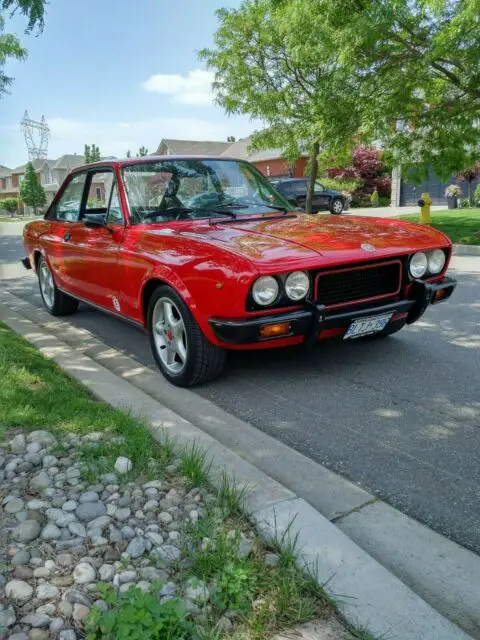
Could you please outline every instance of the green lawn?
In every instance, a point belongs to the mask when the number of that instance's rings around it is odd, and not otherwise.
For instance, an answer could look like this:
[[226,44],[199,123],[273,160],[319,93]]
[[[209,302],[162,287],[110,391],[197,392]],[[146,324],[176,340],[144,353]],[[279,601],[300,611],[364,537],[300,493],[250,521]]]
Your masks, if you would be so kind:
[[[445,233],[455,243],[475,245],[480,245],[480,207],[473,209],[463,209],[439,211],[432,213],[432,226]],[[415,222],[419,222],[419,215],[407,215],[399,216],[403,220],[407,220]]]

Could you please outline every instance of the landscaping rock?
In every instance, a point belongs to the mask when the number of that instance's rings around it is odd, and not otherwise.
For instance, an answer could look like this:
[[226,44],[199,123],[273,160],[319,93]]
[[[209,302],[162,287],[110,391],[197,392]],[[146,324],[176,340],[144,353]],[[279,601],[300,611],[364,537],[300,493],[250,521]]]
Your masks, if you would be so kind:
[[28,519],[16,526],[12,532],[12,538],[18,542],[25,543],[30,542],[38,537],[40,533],[41,529],[40,523],[36,520]]
[[5,587],[5,593],[8,598],[16,603],[21,604],[25,603],[32,597],[33,591],[33,587],[25,581],[19,580],[14,579],[7,583]]
[[43,584],[39,584],[36,590],[36,597],[40,600],[48,600],[56,598],[60,595],[59,588],[51,584],[45,583],[41,583]]
[[30,488],[34,493],[39,492],[49,487],[51,487],[52,483],[52,479],[45,471],[41,471],[32,478],[30,482]]
[[16,615],[13,606],[9,605],[6,609],[0,610],[0,636],[1,638],[2,631],[11,627],[15,624],[16,620]]
[[76,517],[83,522],[89,522],[99,517],[99,516],[103,516],[106,512],[106,507],[104,503],[100,501],[95,502],[86,502],[79,505],[75,512]]
[[41,538],[45,540],[56,540],[61,537],[61,532],[60,528],[55,525],[50,523],[45,526],[41,534]]
[[80,562],[75,568],[73,574],[74,581],[79,584],[87,584],[95,581],[96,577],[96,572],[94,568],[91,564],[84,562]]
[[26,624],[33,627],[44,628],[48,627],[50,625],[51,619],[48,615],[39,613],[30,613],[22,618],[20,621],[22,624]]
[[126,552],[131,558],[137,558],[142,555],[146,549],[146,545],[145,538],[141,537],[134,537],[129,543],[127,547]]
[[114,467],[117,472],[123,475],[124,474],[128,473],[132,468],[132,464],[131,460],[125,457],[118,457],[115,463]]
[[12,453],[17,454],[21,454],[25,451],[26,447],[26,440],[24,434],[19,434],[13,438],[10,442],[10,446]]

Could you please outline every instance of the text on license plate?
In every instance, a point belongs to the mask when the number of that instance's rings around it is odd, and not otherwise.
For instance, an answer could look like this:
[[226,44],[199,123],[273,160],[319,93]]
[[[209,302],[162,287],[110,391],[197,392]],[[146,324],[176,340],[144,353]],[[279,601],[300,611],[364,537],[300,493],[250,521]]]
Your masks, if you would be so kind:
[[380,332],[385,329],[393,314],[391,311],[390,313],[358,319],[352,322],[343,337],[343,339],[350,339],[366,335]]

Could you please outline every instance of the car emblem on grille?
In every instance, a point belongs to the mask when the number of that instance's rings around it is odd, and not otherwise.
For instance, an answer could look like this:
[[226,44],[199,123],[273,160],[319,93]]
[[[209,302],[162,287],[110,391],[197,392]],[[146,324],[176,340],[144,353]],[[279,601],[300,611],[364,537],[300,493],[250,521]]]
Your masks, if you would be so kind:
[[367,252],[371,252],[375,251],[375,247],[372,244],[368,243],[362,243],[361,245],[361,249]]

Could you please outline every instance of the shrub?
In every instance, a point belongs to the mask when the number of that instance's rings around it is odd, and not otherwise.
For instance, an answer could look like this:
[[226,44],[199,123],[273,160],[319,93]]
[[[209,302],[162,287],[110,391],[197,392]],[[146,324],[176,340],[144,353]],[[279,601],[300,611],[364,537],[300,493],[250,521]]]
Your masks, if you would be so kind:
[[375,189],[370,196],[370,201],[373,207],[374,206],[378,206],[379,200],[379,195],[377,190]]
[[480,245],[480,234],[475,235],[465,236],[459,239],[459,243],[461,244],[470,245]]
[[112,588],[99,585],[99,589],[110,608],[106,613],[94,607],[84,620],[86,635],[87,640],[154,640],[158,638],[165,640],[188,640],[193,637],[193,631],[191,623],[186,619],[186,612],[184,603],[176,597],[162,604],[154,593],[146,593],[132,586],[126,593],[116,593]]
[[451,197],[459,197],[461,193],[460,187],[458,185],[452,184],[446,188],[445,192],[445,196],[446,198]]
[[338,179],[325,177],[318,180],[322,185],[328,189],[334,190],[342,192],[353,193],[361,184],[361,180]]
[[480,183],[479,183],[476,188],[474,194],[474,200],[476,205],[479,206],[480,204]]
[[390,206],[391,202],[391,198],[386,196],[379,196],[379,201],[378,205],[381,207],[386,207]]
[[459,207],[462,208],[468,208],[471,206],[470,203],[469,198],[462,198],[459,203]]
[[2,200],[0,200],[0,209],[3,209],[7,211],[12,214],[16,212],[18,208],[18,200],[15,198],[6,198]]

